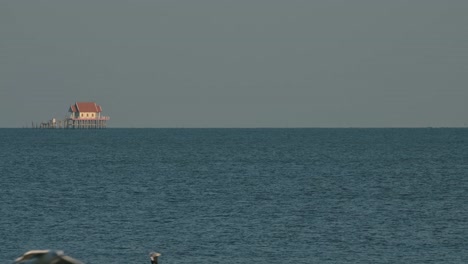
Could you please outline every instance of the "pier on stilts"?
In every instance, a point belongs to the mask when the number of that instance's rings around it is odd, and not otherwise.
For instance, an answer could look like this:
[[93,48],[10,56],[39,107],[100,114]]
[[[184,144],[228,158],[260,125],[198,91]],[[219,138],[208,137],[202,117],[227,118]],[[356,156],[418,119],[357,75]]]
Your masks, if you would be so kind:
[[65,123],[65,128],[78,129],[99,129],[106,128],[107,126],[107,121],[111,118],[107,117],[98,117],[100,118],[90,119],[86,119],[68,118],[64,121]]

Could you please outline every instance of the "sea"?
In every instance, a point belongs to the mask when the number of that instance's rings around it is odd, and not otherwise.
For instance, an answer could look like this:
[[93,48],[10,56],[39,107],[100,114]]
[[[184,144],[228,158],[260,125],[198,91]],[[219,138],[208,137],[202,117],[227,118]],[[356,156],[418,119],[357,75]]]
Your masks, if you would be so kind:
[[285,263],[468,263],[468,128],[335,129],[331,128],[277,129],[131,129],[109,128],[97,130],[48,129],[0,129],[0,263],[11,263],[26,251],[36,249],[63,250],[66,254],[87,264],[150,264],[149,252],[160,252],[159,264],[194,263],[254,263],[258,264]]

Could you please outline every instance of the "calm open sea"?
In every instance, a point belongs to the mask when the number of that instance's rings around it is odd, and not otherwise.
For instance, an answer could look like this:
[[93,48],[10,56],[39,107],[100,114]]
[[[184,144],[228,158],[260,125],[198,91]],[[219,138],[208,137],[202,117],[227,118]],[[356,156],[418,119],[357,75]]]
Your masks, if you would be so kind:
[[31,249],[58,249],[88,264],[149,264],[149,251],[161,252],[160,264],[181,263],[408,263],[468,263],[468,129],[138,129],[60,130],[0,129],[0,263],[10,263],[18,256]]

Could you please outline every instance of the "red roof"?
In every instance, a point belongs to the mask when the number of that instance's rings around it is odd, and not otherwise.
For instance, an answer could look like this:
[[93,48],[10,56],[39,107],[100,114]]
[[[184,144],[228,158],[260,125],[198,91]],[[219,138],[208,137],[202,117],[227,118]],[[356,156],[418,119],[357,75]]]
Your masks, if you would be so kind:
[[77,102],[74,104],[70,106],[69,112],[93,112],[97,113],[102,112],[102,108],[94,102]]

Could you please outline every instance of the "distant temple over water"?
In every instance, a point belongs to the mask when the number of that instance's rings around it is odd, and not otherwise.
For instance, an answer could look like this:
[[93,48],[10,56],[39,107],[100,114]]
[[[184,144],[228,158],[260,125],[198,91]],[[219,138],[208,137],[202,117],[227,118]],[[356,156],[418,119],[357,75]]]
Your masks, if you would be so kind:
[[108,116],[104,116],[101,114],[102,110],[102,107],[94,102],[76,102],[70,106],[68,112],[71,114],[63,120],[58,120],[54,118],[46,122],[42,122],[39,126],[38,124],[34,125],[34,122],[32,125],[33,128],[59,128],[82,129],[86,129],[95,128],[93,129],[106,128],[107,126],[107,122],[111,118]]
[[101,115],[102,107],[94,102],[76,102],[75,104],[71,105],[68,112],[71,113],[69,118],[67,118],[67,128],[105,128],[107,124],[106,123],[111,117]]

